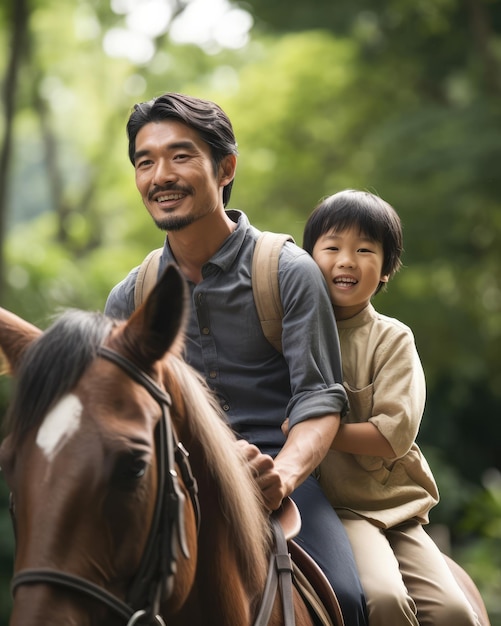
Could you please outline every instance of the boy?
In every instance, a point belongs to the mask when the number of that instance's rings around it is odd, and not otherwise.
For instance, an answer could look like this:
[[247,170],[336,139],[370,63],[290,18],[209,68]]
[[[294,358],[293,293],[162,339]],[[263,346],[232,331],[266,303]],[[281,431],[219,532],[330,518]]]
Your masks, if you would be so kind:
[[401,265],[402,231],[399,217],[388,203],[367,191],[345,190],[323,200],[312,213],[305,227],[303,246],[318,264],[327,283],[338,327],[343,367],[343,381],[349,397],[350,411],[341,424],[328,453],[320,467],[320,482],[348,532],[366,596],[370,626],[478,625],[479,621],[457,584],[439,550],[424,530],[429,511],[438,501],[438,490],[430,468],[415,441],[425,405],[425,383],[423,371],[411,330],[399,321],[379,314],[371,303],[372,297],[382,289]]

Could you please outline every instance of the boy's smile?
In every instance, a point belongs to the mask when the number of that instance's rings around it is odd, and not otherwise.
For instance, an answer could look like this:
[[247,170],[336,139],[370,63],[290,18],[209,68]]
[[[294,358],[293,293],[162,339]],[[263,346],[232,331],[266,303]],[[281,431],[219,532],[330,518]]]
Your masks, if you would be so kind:
[[356,228],[351,227],[339,232],[333,231],[324,234],[316,241],[312,255],[322,271],[327,284],[337,319],[346,319],[355,315],[368,305],[380,282],[387,282],[389,276],[381,274],[384,257],[382,244],[369,239]]

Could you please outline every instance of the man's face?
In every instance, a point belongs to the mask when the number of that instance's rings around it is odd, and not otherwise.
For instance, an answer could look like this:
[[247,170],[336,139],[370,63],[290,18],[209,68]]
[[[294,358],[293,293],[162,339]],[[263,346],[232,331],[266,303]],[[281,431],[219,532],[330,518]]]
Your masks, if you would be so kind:
[[203,141],[195,130],[180,122],[172,120],[147,123],[141,128],[136,137],[135,154],[134,160],[136,185],[147,209],[159,228],[169,231],[180,230],[211,213],[224,210],[222,199],[222,189],[234,177],[235,157],[225,157],[215,173],[209,146]]

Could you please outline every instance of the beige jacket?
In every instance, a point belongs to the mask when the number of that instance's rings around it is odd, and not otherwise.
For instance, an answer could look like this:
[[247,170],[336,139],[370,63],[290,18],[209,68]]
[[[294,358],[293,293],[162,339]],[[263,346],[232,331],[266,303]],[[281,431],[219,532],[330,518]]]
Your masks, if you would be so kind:
[[355,317],[338,322],[343,368],[344,385],[348,393],[350,411],[343,421],[350,422],[371,421],[387,439],[396,454],[394,459],[349,454],[331,450],[320,466],[320,482],[332,505],[337,509],[348,509],[368,519],[378,526],[387,528],[414,518],[423,523],[427,523],[429,510],[439,501],[438,489],[428,464],[415,441],[424,409],[426,392],[424,375],[411,330],[399,321],[379,314],[371,304]]

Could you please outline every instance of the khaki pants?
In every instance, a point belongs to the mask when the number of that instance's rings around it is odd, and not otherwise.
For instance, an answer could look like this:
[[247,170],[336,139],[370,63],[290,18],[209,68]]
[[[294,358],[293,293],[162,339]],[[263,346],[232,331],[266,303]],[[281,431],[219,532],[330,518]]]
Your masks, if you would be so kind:
[[419,523],[413,521],[388,529],[380,529],[365,519],[345,510],[337,510],[351,542],[361,581],[365,592],[369,615],[369,626],[479,626],[480,622],[450,571],[437,546]]

